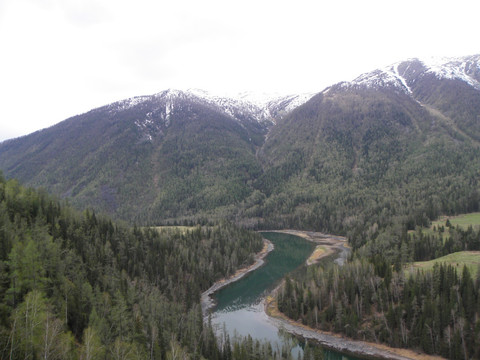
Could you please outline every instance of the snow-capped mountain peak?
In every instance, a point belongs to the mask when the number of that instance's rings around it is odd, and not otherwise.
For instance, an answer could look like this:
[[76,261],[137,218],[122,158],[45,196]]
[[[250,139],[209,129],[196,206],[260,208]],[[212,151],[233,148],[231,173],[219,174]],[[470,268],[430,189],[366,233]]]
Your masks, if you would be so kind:
[[176,89],[168,89],[152,95],[132,97],[106,106],[111,116],[123,111],[132,111],[135,115],[134,122],[141,134],[142,139],[152,141],[155,136],[164,132],[171,124],[174,118],[174,114],[180,111],[191,109],[193,104],[209,107],[213,111],[227,115],[244,127],[247,123],[259,128],[268,129],[281,117],[310,99],[314,94],[291,95],[283,96],[277,94],[255,93],[242,93],[232,96],[216,95],[205,90],[197,89],[180,90]]
[[480,90],[480,55],[472,55],[474,56],[469,56],[457,58],[433,58],[433,57],[420,60],[428,70],[428,72],[433,73],[439,78],[448,79],[456,79],[461,80]]
[[373,88],[393,86],[407,93],[411,93],[412,92],[405,78],[401,76],[398,69],[401,63],[396,63],[382,69],[378,69],[368,73],[363,74],[356,78],[351,82],[346,82],[342,83],[342,86],[349,87],[353,86],[356,87],[362,87]]
[[361,75],[349,82],[343,82],[338,85],[344,88],[381,88],[390,87],[404,92],[407,94],[412,94],[411,83],[415,77],[428,74],[433,74],[439,79],[452,79],[464,81],[471,86],[480,90],[480,55],[455,58],[439,58],[411,59],[393,64]]
[[256,92],[242,92],[235,94],[219,95],[200,89],[175,90],[170,89],[156,95],[172,97],[186,97],[193,98],[211,105],[218,107],[237,120],[242,122],[246,117],[254,121],[268,126],[275,123],[279,116],[289,112],[306,102],[315,94],[311,93],[287,95],[282,95],[278,93]]

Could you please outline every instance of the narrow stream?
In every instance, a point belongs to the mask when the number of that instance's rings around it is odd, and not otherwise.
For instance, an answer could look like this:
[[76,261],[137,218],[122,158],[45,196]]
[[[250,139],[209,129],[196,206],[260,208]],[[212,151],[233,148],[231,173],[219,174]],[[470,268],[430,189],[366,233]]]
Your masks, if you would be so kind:
[[[220,331],[226,330],[231,337],[249,335],[254,339],[271,341],[273,348],[281,349],[283,345],[289,342],[298,343],[293,337],[286,333],[281,331],[271,323],[264,312],[262,299],[277,285],[286,274],[300,267],[312,252],[315,244],[296,236],[282,233],[266,232],[261,234],[273,243],[275,248],[266,259],[265,265],[215,293],[216,306],[211,313],[212,324]],[[335,360],[357,360],[356,358],[325,350],[325,358]],[[294,360],[302,351],[302,343],[293,347],[292,353]]]

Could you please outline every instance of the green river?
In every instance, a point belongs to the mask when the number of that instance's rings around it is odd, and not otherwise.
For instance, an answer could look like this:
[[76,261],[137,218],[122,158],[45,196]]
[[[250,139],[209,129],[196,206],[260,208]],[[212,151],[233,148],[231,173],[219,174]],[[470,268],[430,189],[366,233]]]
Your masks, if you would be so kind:
[[[263,237],[271,241],[274,245],[274,249],[267,257],[264,265],[258,269],[248,274],[241,279],[221,289],[215,293],[216,306],[213,310],[211,316],[212,323],[220,332],[224,327],[231,337],[236,335],[245,336],[249,334],[255,339],[271,341],[273,348],[280,348],[287,342],[293,343],[292,355],[295,360],[301,351],[303,343],[299,343],[288,334],[281,331],[271,323],[264,312],[262,299],[277,285],[286,274],[297,269],[304,263],[315,247],[313,243],[296,236],[282,233],[264,232]],[[325,359],[333,359],[358,360],[356,358],[325,350]]]

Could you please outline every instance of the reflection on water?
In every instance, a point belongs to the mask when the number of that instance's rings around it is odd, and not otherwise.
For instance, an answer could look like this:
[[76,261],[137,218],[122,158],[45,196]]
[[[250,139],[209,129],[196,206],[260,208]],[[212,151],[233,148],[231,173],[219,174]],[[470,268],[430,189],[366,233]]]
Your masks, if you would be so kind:
[[[296,236],[279,233],[262,233],[262,235],[273,243],[275,247],[274,251],[267,257],[265,265],[236,282],[218,291],[215,295],[217,305],[211,316],[212,325],[217,328],[219,332],[226,331],[230,337],[245,336],[250,335],[253,339],[265,340],[269,341],[274,349],[280,349],[285,346],[293,348],[292,355],[295,360],[305,344],[300,344],[297,339],[279,329],[271,323],[263,310],[262,298],[276,287],[280,280],[288,273],[294,270],[304,263],[313,250],[314,244]],[[334,352],[325,351],[325,359],[338,360],[343,359],[354,360]]]
[[271,323],[263,310],[262,298],[275,287],[284,276],[301,265],[313,250],[314,244],[292,235],[277,233],[263,233],[262,235],[273,243],[275,247],[274,251],[267,257],[265,265],[236,282],[222,289],[215,294],[217,305],[212,315],[212,324],[219,329],[225,329],[232,336],[251,336],[255,339],[266,340],[271,342],[273,348],[280,349],[290,341],[295,358],[301,349],[297,344],[295,339],[289,335],[281,333],[278,328]]
[[277,328],[266,320],[266,316],[263,310],[262,304],[259,304],[245,307],[235,310],[229,311],[228,308],[223,311],[215,313],[211,320],[216,324],[225,324],[229,328],[233,328],[230,330],[236,330],[237,335],[245,336],[249,334],[254,338],[259,339],[266,339],[272,341],[276,341],[278,337],[271,335],[277,333]]
[[229,311],[249,307],[258,303],[266,292],[271,291],[278,283],[283,278],[285,274],[294,270],[303,263],[313,250],[314,244],[303,239],[292,235],[277,233],[263,233],[262,235],[273,243],[275,247],[274,251],[270,253],[266,260],[265,265],[236,282],[222,289],[215,294],[217,303],[216,312]]

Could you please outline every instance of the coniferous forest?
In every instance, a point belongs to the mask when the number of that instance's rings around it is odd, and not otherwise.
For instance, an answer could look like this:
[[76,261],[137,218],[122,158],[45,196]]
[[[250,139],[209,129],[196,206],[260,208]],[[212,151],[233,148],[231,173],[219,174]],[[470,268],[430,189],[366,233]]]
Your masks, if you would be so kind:
[[264,246],[258,234],[240,229],[228,223],[194,228],[183,232],[173,230],[164,232],[148,228],[129,227],[97,215],[91,211],[78,212],[43,192],[22,187],[16,180],[6,180],[0,176],[0,265],[1,269],[0,290],[0,358],[5,359],[143,359],[244,359],[256,357],[268,358],[274,355],[271,346],[250,339],[229,339],[227,335],[222,342],[218,342],[211,327],[203,322],[199,295],[215,281],[252,262],[254,254]]
[[[215,281],[252,262],[254,253],[262,248],[259,234],[240,229],[229,223],[161,232],[153,228],[129,227],[88,210],[81,213],[43,192],[23,187],[15,180],[6,180],[0,177],[0,248],[1,284],[0,337],[2,358],[25,359],[47,358],[52,359],[171,359],[179,357],[217,359],[286,358],[291,356],[287,348],[276,354],[269,344],[250,339],[231,339],[225,334],[218,340],[208,322],[204,325],[199,295]],[[453,359],[478,358],[480,346],[480,270],[473,276],[467,267],[460,268],[444,264],[434,266],[433,271],[409,271],[406,265],[413,261],[430,260],[459,250],[480,250],[480,230],[451,227],[446,241],[440,229],[432,234],[405,231],[398,233],[399,242],[396,251],[377,253],[378,247],[369,245],[359,248],[350,262],[343,266],[312,266],[307,269],[304,277],[287,279],[278,299],[279,309],[291,318],[315,328],[343,333],[351,338],[380,342],[396,347],[408,347]],[[315,356],[316,349],[308,348],[304,358]]]
[[426,260],[461,250],[480,250],[480,230],[473,230],[471,226],[466,231],[459,227],[450,229],[450,238],[442,242],[442,234],[426,235],[419,231],[410,235],[405,231],[401,245],[390,252],[376,252],[372,246],[358,251],[351,261],[343,266],[332,265],[308,268],[304,277],[296,279],[288,278],[278,296],[278,308],[289,317],[314,328],[341,333],[351,338],[384,343],[391,346],[418,349],[429,354],[437,354],[450,359],[476,359],[480,357],[480,265],[474,277],[467,266],[456,266],[436,262],[431,271],[414,270],[407,265],[413,261]]

